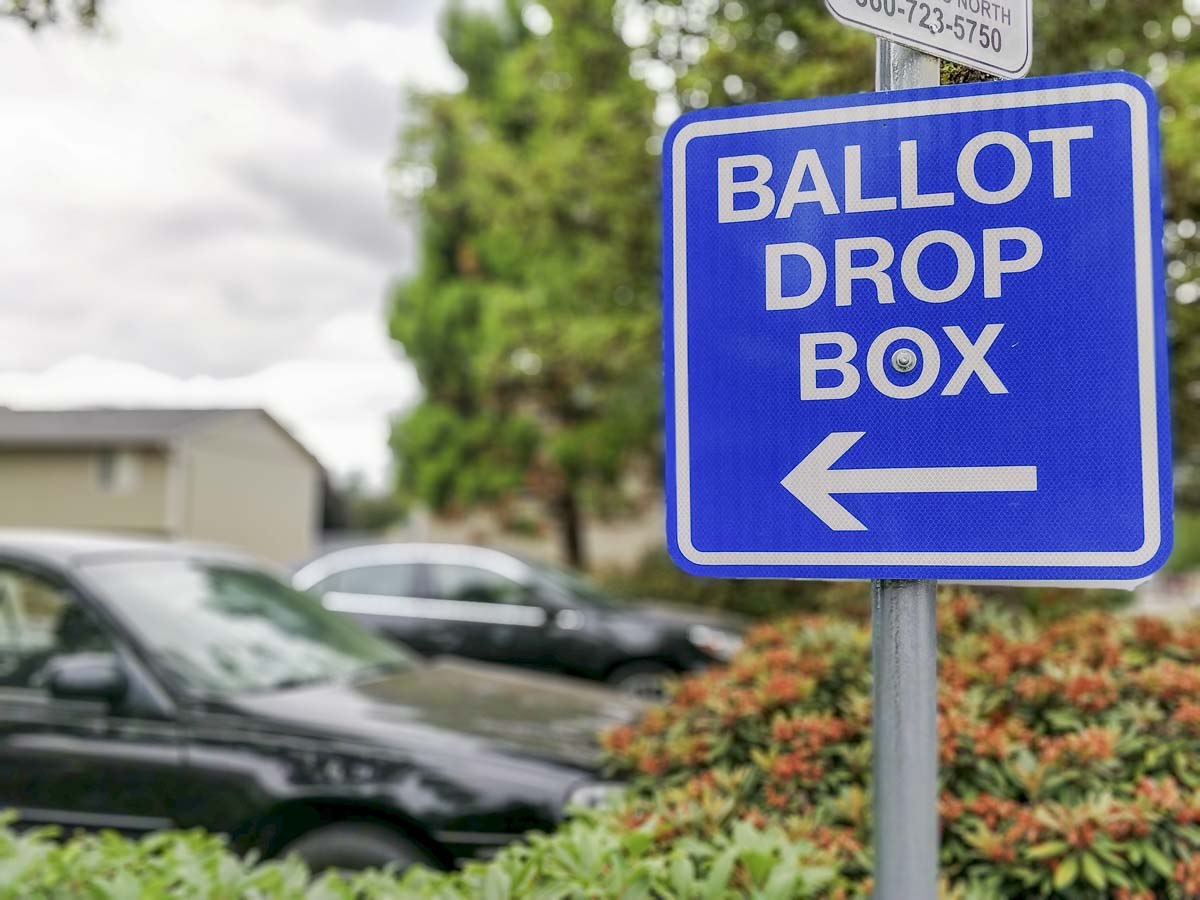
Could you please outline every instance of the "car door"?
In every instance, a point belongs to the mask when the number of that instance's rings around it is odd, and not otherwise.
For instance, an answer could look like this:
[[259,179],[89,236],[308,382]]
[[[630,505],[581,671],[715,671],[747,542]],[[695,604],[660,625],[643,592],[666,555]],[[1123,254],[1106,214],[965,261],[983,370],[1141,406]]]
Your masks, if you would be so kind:
[[104,626],[82,598],[66,581],[45,570],[0,560],[0,807],[17,809],[22,823],[51,823],[70,828],[111,828],[133,834],[171,826],[174,820],[171,804],[182,763],[179,728],[159,711],[151,715],[123,701],[112,707],[105,701],[59,699],[50,695],[44,683],[47,664],[63,654],[125,652],[115,634]]
[[460,630],[445,627],[429,600],[423,568],[419,563],[388,563],[359,566],[335,572],[308,590],[321,598],[326,608],[351,615],[364,624],[426,655],[462,653],[463,635]]
[[460,647],[456,652],[472,658],[501,663],[539,667],[550,657],[546,642],[547,610],[537,603],[532,587],[483,566],[466,563],[431,562],[425,567],[432,613],[436,612],[444,630],[458,634]]

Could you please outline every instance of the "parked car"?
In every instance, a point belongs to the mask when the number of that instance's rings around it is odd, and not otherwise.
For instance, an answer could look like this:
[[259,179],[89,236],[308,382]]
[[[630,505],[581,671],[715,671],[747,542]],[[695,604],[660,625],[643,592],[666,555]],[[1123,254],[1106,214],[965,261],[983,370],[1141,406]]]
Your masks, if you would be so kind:
[[335,550],[301,567],[292,583],[319,596],[327,608],[349,614],[378,631],[428,655],[449,654],[600,680],[636,696],[657,697],[664,677],[728,660],[741,645],[740,622],[701,611],[619,602],[585,578],[569,570],[486,548],[452,544],[407,543],[366,545]]
[[550,829],[571,803],[593,804],[617,788],[598,777],[597,729],[630,719],[638,705],[605,690],[487,665],[425,661],[316,603],[238,553],[118,538],[0,532],[0,809],[14,808],[21,823],[112,829],[128,833],[196,827],[232,835],[234,848],[272,855],[293,851],[318,868],[420,862],[437,866],[488,853],[530,829]]

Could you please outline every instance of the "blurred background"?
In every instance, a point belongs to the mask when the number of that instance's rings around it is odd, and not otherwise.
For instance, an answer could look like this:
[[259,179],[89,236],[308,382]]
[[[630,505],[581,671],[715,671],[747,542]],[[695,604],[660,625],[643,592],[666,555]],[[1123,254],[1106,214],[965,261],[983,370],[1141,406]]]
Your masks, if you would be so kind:
[[[0,170],[0,497],[0,525],[80,528],[217,541],[290,565],[332,546],[383,538],[487,544],[588,570],[619,591],[759,614],[802,606],[843,605],[865,593],[856,587],[698,580],[677,572],[662,551],[658,232],[659,141],[665,128],[686,108],[863,91],[872,83],[872,39],[838,25],[816,0],[607,0],[423,2],[396,0],[216,0],[203,4],[3,0],[0,27],[4,166]],[[1160,93],[1168,191],[1167,240],[1179,518],[1171,573],[1147,590],[1148,603],[1190,603],[1200,590],[1188,575],[1199,557],[1200,311],[1196,252],[1200,194],[1200,64],[1188,53],[1199,39],[1199,0],[1078,0],[1037,6],[1035,73],[1122,67],[1146,76]]]

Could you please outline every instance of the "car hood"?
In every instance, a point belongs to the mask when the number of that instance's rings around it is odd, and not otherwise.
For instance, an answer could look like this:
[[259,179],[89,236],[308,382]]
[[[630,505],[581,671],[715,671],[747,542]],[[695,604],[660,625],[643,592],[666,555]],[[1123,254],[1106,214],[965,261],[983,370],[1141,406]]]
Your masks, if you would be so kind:
[[495,751],[596,770],[601,762],[597,732],[633,719],[644,706],[610,690],[567,679],[450,658],[443,658],[354,683],[327,684],[241,697],[228,703],[236,711],[273,722],[275,726],[310,734],[422,749],[431,753],[452,755]]
[[620,612],[660,625],[684,628],[691,625],[704,625],[738,633],[744,632],[748,621],[734,614],[710,609],[672,604],[663,601],[649,600],[641,600],[623,608]]

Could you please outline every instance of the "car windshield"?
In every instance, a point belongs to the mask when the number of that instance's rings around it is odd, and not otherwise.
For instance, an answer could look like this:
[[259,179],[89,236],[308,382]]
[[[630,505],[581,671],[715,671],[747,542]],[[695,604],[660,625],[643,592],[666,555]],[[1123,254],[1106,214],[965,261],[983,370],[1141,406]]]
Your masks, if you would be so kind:
[[604,608],[614,608],[621,605],[619,600],[599,586],[582,575],[569,569],[538,561],[526,560],[538,577],[558,591],[567,593],[587,604]]
[[123,621],[186,688],[193,693],[217,696],[269,691],[310,684],[363,677],[369,673],[405,667],[413,662],[408,656],[349,619],[328,611],[312,598],[285,585],[261,571],[247,567],[183,559],[102,561],[86,566],[88,574]]

